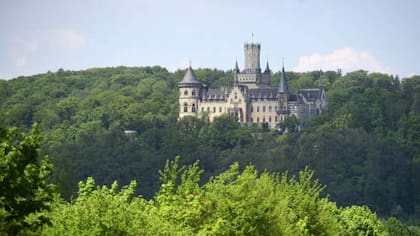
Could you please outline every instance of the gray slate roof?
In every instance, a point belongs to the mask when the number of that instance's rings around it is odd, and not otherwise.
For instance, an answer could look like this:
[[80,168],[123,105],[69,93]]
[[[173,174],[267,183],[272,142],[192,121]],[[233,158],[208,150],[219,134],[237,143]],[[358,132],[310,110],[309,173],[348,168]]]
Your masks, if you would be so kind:
[[319,88],[311,88],[309,89],[301,89],[298,91],[299,95],[303,96],[308,101],[314,101],[319,98],[321,97],[321,89]]
[[288,101],[293,102],[298,102],[299,100],[297,95],[291,94],[288,96]]
[[203,95],[203,98],[206,99],[223,99],[225,98],[224,91],[221,89],[215,89],[209,88],[211,89],[208,89],[206,94]]
[[279,83],[278,92],[281,93],[288,93],[288,87],[287,79],[285,76],[284,66],[282,69],[281,77]]
[[277,94],[277,89],[275,88],[257,88],[253,89],[249,89],[248,93],[251,98],[276,98]]
[[194,72],[190,66],[187,70],[185,75],[183,79],[179,83],[179,87],[190,86],[202,86],[202,83],[198,81],[196,76]]

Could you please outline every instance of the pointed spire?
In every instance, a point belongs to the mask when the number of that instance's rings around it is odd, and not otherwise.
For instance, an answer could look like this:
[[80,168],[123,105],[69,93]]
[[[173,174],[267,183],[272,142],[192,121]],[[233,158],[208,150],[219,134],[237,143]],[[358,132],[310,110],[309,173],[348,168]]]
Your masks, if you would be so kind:
[[237,57],[235,63],[235,67],[234,71],[235,73],[239,73],[240,72],[237,60]]
[[266,68],[264,72],[266,73],[270,73],[269,63],[267,59]]
[[284,57],[283,59],[283,65],[282,70],[281,77],[279,82],[278,93],[288,93],[288,85],[287,80],[285,75],[284,62]]
[[187,69],[183,79],[179,82],[179,87],[196,86],[202,86],[202,83],[198,81],[196,76],[191,66],[191,64]]

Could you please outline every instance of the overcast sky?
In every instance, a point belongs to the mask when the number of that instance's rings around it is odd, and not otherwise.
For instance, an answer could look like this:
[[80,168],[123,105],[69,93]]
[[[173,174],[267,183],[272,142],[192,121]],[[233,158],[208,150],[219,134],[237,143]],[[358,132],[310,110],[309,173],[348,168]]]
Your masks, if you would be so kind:
[[264,67],[267,60],[274,71],[280,70],[284,56],[286,71],[334,70],[341,69],[345,72],[359,69],[398,75],[402,77],[420,73],[420,1],[414,0],[280,0],[264,1],[234,0],[67,0],[0,0],[0,79],[10,79],[22,75],[28,75],[56,71],[60,68],[67,70],[78,70],[94,67],[162,65],[172,71],[186,68],[191,58],[193,68],[215,68],[226,70],[233,68],[237,57],[239,65],[243,69],[243,44],[253,38],[254,42],[260,42],[262,48],[261,63]]

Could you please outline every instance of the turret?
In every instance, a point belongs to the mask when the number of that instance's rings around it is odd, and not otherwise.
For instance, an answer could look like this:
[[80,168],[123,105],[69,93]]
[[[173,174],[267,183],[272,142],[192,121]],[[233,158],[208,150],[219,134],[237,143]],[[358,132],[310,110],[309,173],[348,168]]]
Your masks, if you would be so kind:
[[234,73],[237,73],[235,74],[240,73],[240,71],[237,60],[235,62],[235,66]]
[[269,67],[269,63],[267,60],[266,67],[264,73],[266,74],[271,73],[271,71]]
[[288,104],[289,95],[287,79],[285,75],[284,65],[283,64],[281,76],[277,93],[278,103],[279,104],[278,107],[277,113],[280,114],[287,114],[289,113]]
[[240,73],[239,67],[237,61],[237,59],[235,63],[235,68],[233,72],[234,72],[233,77],[233,85],[236,86],[239,84],[239,79],[238,77]]
[[179,99],[179,118],[186,116],[197,116],[198,110],[198,106],[200,98],[201,91],[203,87],[202,83],[198,81],[194,72],[190,65],[185,74],[184,78],[180,81],[178,85],[180,94]]
[[278,93],[283,93],[287,94],[289,93],[288,88],[287,77],[286,79],[284,67],[283,65],[282,70],[281,77],[279,82]]

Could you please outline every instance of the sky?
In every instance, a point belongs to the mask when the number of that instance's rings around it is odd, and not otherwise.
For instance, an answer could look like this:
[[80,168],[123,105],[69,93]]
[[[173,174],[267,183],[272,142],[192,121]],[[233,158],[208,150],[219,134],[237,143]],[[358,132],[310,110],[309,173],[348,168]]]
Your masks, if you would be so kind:
[[128,0],[0,0],[0,79],[9,79],[63,69],[68,70],[78,70],[96,67],[135,66],[149,66],[160,65],[171,71],[187,68],[190,60],[193,68],[215,68],[228,71],[233,68],[237,59],[240,69],[244,66],[244,42],[261,42],[261,67],[268,61],[273,72],[281,70],[283,57],[286,71],[302,72],[316,70],[334,70],[341,69],[344,73],[360,69],[407,77],[420,74],[420,1],[416,0],[265,0]]

